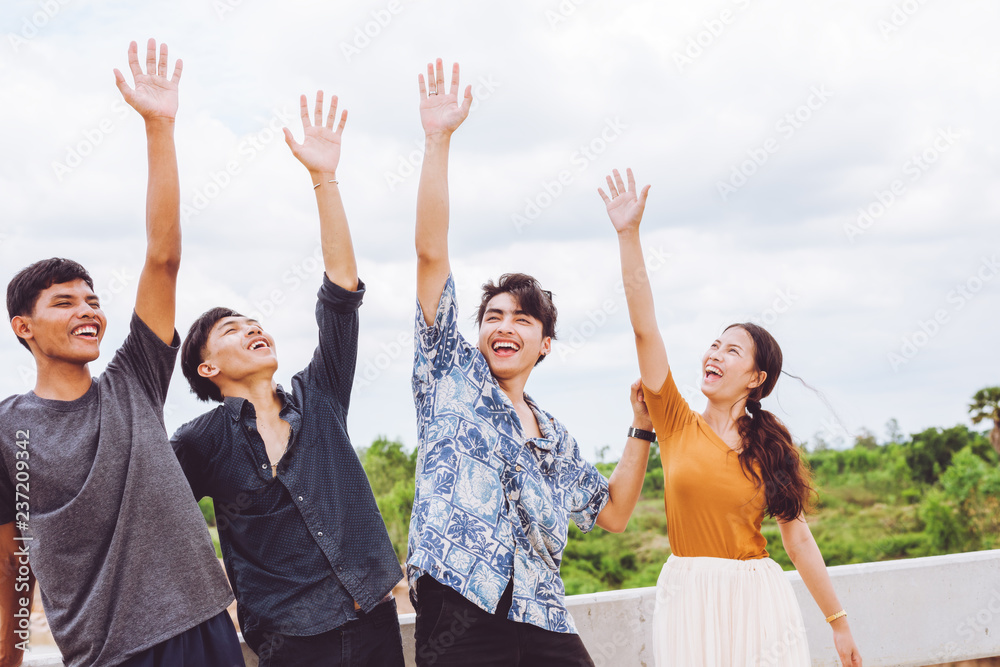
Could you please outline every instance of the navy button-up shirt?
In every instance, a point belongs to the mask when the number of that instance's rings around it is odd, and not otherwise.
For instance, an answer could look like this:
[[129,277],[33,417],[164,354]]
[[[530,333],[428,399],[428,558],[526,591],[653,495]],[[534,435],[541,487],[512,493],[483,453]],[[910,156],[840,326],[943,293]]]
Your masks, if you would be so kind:
[[291,425],[289,444],[273,478],[264,443],[257,430],[254,406],[243,398],[227,398],[224,404],[179,428],[171,441],[196,498],[211,496],[214,500],[224,563],[238,601],[239,625],[251,646],[259,645],[269,632],[305,637],[328,631],[356,618],[354,600],[367,612],[377,605],[401,578],[401,570],[367,478],[347,435],[346,420],[357,358],[358,310],[365,292],[363,283],[352,293],[324,278],[316,309],[320,341],[308,366],[292,378],[292,392],[277,387],[283,406],[279,415]]

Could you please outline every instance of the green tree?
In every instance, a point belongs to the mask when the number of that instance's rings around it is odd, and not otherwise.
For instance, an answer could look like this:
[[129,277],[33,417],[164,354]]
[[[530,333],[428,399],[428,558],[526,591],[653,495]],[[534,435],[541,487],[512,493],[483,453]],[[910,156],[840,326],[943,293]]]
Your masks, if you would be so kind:
[[358,454],[370,483],[381,515],[398,558],[401,562],[406,558],[409,525],[415,489],[415,474],[417,451],[407,452],[402,443],[380,436],[368,448],[360,449]]
[[973,401],[969,406],[972,423],[977,424],[983,421],[992,421],[992,428],[990,435],[990,441],[994,450],[1000,455],[1000,387],[990,387],[979,390],[973,397]]
[[388,493],[401,481],[413,481],[415,473],[417,450],[410,452],[405,451],[401,442],[390,440],[380,435],[370,447],[360,450],[358,454],[368,478],[376,498]]
[[905,456],[915,481],[931,484],[936,483],[942,472],[947,469],[954,454],[968,445],[972,445],[974,452],[984,459],[987,452],[983,451],[983,443],[989,449],[984,437],[963,425],[957,425],[949,429],[929,428],[912,436],[912,441],[905,446]]
[[878,448],[878,445],[875,434],[870,431],[869,429],[862,427],[857,435],[855,435],[855,439],[854,448],[863,448],[869,450],[874,450]]

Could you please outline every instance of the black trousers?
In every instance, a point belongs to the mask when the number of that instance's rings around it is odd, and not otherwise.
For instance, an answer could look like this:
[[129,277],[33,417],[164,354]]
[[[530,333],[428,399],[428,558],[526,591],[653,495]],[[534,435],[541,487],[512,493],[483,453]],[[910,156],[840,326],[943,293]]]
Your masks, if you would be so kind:
[[129,658],[119,667],[245,667],[242,650],[233,624],[227,611],[223,610],[216,616],[182,633]]
[[415,639],[416,643],[416,664],[420,667],[589,667],[594,665],[579,635],[549,631],[530,624],[511,621],[506,618],[512,604],[513,582],[509,583],[494,614],[487,613],[452,589],[438,582],[428,575],[423,575],[417,582]]
[[318,635],[302,637],[272,634],[256,649],[259,659],[259,667],[404,667],[404,661],[400,629],[395,600],[388,600],[378,605],[370,613],[358,612],[358,618],[334,629]]

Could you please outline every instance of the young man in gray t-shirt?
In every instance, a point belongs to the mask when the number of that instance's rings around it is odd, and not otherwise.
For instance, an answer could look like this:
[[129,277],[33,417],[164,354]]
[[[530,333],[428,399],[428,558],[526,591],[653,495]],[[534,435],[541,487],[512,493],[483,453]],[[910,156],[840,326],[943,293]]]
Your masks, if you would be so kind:
[[176,280],[180,257],[179,187],[173,134],[181,61],[167,79],[167,45],[161,45],[158,61],[154,40],[149,40],[144,74],[133,42],[128,53],[135,89],[115,70],[121,95],[145,120],[149,162],[147,201],[147,251],[128,337],[99,378],[91,378],[88,364],[97,359],[107,322],[87,271],[74,261],[56,258],[39,261],[18,272],[7,287],[7,305],[13,331],[34,358],[38,373],[34,391],[0,401],[0,615],[4,620],[0,642],[0,666],[16,665],[28,641],[26,616],[31,596],[28,562],[39,583],[50,628],[68,667],[120,665],[131,667],[228,667],[245,665],[235,631],[226,611],[233,598],[217,560],[201,514],[171,448],[164,427],[163,406],[180,341],[174,328]]

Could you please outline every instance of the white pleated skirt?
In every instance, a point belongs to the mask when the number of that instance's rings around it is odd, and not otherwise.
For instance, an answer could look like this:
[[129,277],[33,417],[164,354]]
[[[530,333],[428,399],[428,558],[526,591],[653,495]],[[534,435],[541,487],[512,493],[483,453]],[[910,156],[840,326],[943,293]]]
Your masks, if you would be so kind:
[[810,667],[810,658],[801,611],[793,591],[780,566],[771,559],[741,560],[704,557],[680,557],[671,555],[663,567],[657,583],[656,603],[653,621],[653,646],[656,665],[660,667]]

